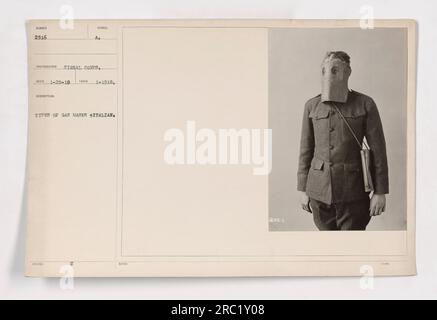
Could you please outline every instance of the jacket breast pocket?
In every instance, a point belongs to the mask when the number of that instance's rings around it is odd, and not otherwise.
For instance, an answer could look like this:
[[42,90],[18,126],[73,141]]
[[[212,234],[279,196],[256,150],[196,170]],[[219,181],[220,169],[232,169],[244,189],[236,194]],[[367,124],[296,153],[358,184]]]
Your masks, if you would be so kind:
[[325,107],[319,107],[310,112],[309,117],[313,119],[314,120],[322,120],[328,118],[330,111],[331,110]]
[[[343,113],[345,119],[349,125],[353,130],[358,139],[362,139],[364,135],[366,122],[366,114],[364,110],[355,110],[357,111]],[[347,125],[343,122],[343,136],[344,140],[347,140],[354,139],[352,134],[350,130]]]
[[327,108],[323,106],[316,109],[311,112],[309,116],[312,120],[313,125],[314,129],[314,132],[316,143],[318,142],[322,144],[327,143],[328,136],[326,134],[327,131],[329,126],[329,120],[330,110]]
[[328,171],[326,169],[324,165],[324,161],[313,157],[311,164],[310,170],[309,170],[306,189],[308,194],[315,194],[320,195],[324,190],[326,186],[328,179],[327,175]]

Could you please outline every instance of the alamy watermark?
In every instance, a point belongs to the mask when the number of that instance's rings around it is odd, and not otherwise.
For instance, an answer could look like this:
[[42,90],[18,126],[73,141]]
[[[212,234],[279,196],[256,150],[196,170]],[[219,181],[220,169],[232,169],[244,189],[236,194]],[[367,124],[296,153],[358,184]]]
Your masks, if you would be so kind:
[[368,29],[374,29],[374,19],[375,21],[374,14],[374,7],[369,5],[365,5],[360,7],[360,28],[365,30]]
[[59,280],[59,285],[61,290],[73,290],[74,288],[74,268],[72,263],[64,265],[62,265],[59,270],[59,273],[62,275]]
[[363,290],[373,290],[374,288],[374,270],[372,266],[368,265],[362,265],[360,268],[360,274],[362,274],[361,278],[360,279],[360,288]]
[[74,10],[72,6],[70,5],[62,5],[59,10],[60,16],[61,16],[59,20],[59,27],[63,30],[73,30],[74,28]]
[[271,172],[272,162],[272,129],[254,129],[242,128],[238,129],[232,128],[214,130],[210,128],[203,128],[197,129],[195,121],[186,121],[185,131],[179,128],[171,128],[165,131],[164,136],[164,140],[166,144],[164,151],[164,161],[170,165],[234,165],[239,164],[252,166],[254,175],[267,175]]

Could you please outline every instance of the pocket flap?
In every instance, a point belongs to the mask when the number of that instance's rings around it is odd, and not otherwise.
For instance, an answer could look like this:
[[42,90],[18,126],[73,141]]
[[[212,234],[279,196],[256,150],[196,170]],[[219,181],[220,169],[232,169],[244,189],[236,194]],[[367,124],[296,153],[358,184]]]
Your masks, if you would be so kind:
[[327,118],[328,117],[330,113],[330,109],[324,106],[318,106],[316,109],[311,112],[309,116],[310,118],[319,119]]
[[327,118],[329,116],[330,112],[331,111],[327,108],[319,108],[317,112],[316,113],[316,119],[320,119]]
[[312,163],[312,168],[316,170],[321,170],[323,169],[324,161],[317,158],[313,158]]
[[344,117],[347,118],[356,118],[361,117],[366,115],[366,113],[364,109],[360,107],[358,108],[352,108],[348,107],[350,108],[341,109],[341,111]]

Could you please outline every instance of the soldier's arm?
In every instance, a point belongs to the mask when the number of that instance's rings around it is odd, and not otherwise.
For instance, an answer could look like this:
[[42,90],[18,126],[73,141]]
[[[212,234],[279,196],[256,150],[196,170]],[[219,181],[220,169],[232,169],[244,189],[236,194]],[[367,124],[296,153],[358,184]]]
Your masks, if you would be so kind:
[[386,144],[380,117],[377,107],[373,99],[369,99],[366,104],[367,115],[365,136],[371,150],[373,163],[373,172],[374,194],[386,194],[389,192],[388,171],[386,148]]
[[314,152],[314,134],[312,122],[309,116],[310,108],[310,104],[306,103],[303,116],[302,125],[300,145],[300,150],[298,170],[298,183],[297,187],[298,191],[306,191],[306,187],[308,172],[310,167]]

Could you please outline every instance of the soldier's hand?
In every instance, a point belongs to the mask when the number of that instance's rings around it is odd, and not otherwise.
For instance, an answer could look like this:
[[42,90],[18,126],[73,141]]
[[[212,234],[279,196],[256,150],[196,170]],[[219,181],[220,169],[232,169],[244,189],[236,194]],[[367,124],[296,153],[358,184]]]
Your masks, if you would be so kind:
[[383,214],[381,213],[385,211],[386,201],[386,199],[384,194],[373,194],[370,201],[370,209],[369,207],[370,216],[377,216]]
[[309,198],[306,193],[301,191],[300,198],[301,205],[302,209],[310,213],[312,213],[312,211],[309,202]]

